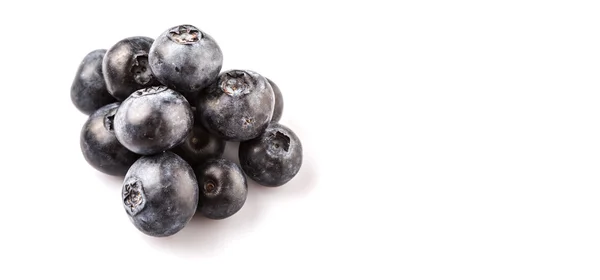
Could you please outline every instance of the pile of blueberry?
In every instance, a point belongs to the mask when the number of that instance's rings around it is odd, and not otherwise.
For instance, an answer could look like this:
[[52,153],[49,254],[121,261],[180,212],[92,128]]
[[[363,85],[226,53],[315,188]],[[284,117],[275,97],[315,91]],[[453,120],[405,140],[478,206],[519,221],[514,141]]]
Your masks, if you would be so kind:
[[[82,128],[80,142],[82,152],[87,162],[96,169],[110,175],[123,176],[122,197],[123,206],[133,224],[143,233],[157,237],[173,235],[182,229],[196,212],[210,219],[224,219],[238,212],[244,204],[247,196],[247,176],[261,185],[273,187],[284,185],[296,175],[302,165],[302,145],[293,131],[278,123],[282,114],[283,102],[280,90],[272,81],[250,70],[232,70],[221,72],[223,58],[221,50],[213,38],[192,25],[180,25],[167,30],[155,40],[145,37],[132,37],[121,40],[108,50],[97,50],[88,54],[81,63],[71,88],[71,100],[80,111],[90,116]],[[240,142],[238,154],[241,166],[222,157],[227,141]]]

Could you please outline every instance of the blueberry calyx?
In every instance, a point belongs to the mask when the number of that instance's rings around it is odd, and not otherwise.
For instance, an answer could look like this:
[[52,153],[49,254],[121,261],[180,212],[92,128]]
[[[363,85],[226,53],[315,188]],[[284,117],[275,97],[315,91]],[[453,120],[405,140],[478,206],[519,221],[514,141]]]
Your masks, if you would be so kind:
[[286,135],[280,131],[275,131],[277,132],[273,133],[268,136],[269,146],[269,151],[273,153],[280,153],[283,149],[284,153],[289,151],[290,141],[290,137]]
[[243,123],[242,123],[244,127],[247,126],[251,125],[254,121],[255,120],[251,117],[245,117],[242,119]]
[[123,200],[126,207],[126,211],[132,216],[136,215],[144,207],[145,203],[145,195],[142,186],[141,181],[137,180],[135,181],[124,185],[123,192]]
[[199,137],[195,137],[194,135],[190,141],[192,147],[197,148],[197,149],[207,145],[208,143],[208,138],[206,138],[200,139]]
[[221,189],[218,184],[217,184],[212,181],[209,180],[205,182],[203,186],[204,190],[204,194],[208,196],[214,196],[218,195],[221,191]]
[[105,115],[103,123],[106,130],[113,134],[114,134],[114,118],[118,107],[112,109]]
[[134,55],[134,60],[130,70],[133,75],[135,82],[141,85],[145,85],[149,83],[152,79],[152,73],[150,68],[148,65],[148,56],[146,53]]
[[143,96],[147,95],[156,94],[167,90],[168,88],[165,86],[151,86],[153,87],[144,88],[137,91],[136,92],[135,96]]
[[168,38],[179,44],[192,44],[202,39],[202,33],[198,29],[193,26],[189,25],[180,25],[169,30]]
[[221,90],[228,95],[233,96],[250,93],[253,89],[256,82],[253,77],[249,75],[243,71],[232,71],[227,73],[223,78],[220,84]]

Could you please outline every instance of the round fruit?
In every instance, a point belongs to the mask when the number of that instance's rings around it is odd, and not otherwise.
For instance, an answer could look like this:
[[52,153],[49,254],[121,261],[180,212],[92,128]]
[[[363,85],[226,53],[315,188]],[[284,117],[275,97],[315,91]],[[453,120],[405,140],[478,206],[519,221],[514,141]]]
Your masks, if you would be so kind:
[[223,219],[231,216],[240,210],[244,204],[247,196],[247,183],[244,174],[238,165],[225,159],[210,159],[204,165],[200,166],[195,169],[195,174],[198,180],[199,190],[198,212],[210,219]]
[[112,103],[99,109],[91,115],[85,123],[81,131],[80,140],[80,146],[85,159],[91,166],[100,171],[109,175],[124,176],[127,172],[129,168],[140,156],[130,151],[121,144],[119,142],[115,136],[113,128],[113,119],[120,103]]
[[99,49],[91,52],[85,56],[78,69],[72,84],[70,96],[73,103],[78,110],[87,115],[91,114],[98,109],[106,105],[117,101],[108,91],[105,82],[102,70],[102,63],[106,50]]
[[163,84],[183,94],[191,102],[195,99],[196,95],[204,88],[213,82],[217,77],[221,69],[223,61],[223,56],[221,50],[213,38],[206,33],[191,25],[180,25],[171,28],[162,33],[152,45],[149,55],[149,62],[153,72],[158,80]]
[[196,211],[198,200],[198,185],[192,169],[185,161],[178,156],[170,152],[165,152],[156,155],[142,157],[133,164],[125,177],[122,190],[122,199],[125,210],[133,224],[141,231],[147,235],[159,237],[172,235],[180,231],[191,219]]
[[131,37],[121,40],[108,50],[103,60],[102,67],[108,90],[115,98],[121,101],[125,99],[134,92],[140,89],[152,86],[161,85],[154,77],[148,63],[148,52],[154,40],[150,38],[138,36],[136,37]]
[[239,157],[241,166],[248,177],[260,184],[266,186],[280,186],[291,180],[298,172],[302,164],[302,145],[295,133],[288,128],[280,124],[275,123],[270,125],[260,137],[247,141],[241,143],[239,149]]
[[274,96],[272,88],[264,77],[252,71],[236,70],[231,70],[221,74],[217,82],[212,84],[199,95],[197,116],[208,131],[226,140],[235,141],[244,141],[258,137],[267,127],[272,117],[274,105]]
[[208,159],[220,157],[224,152],[226,143],[225,141],[209,133],[199,125],[195,125],[192,130],[192,131],[184,141],[184,142],[172,149],[172,152],[176,153],[185,160],[193,167],[203,163]]
[[193,123],[193,114],[189,104],[183,96],[176,92],[163,86],[142,89],[137,91],[124,101],[115,116],[115,122],[114,126],[117,139],[128,149],[138,154],[147,155],[158,153],[170,149],[183,142],[191,131]]

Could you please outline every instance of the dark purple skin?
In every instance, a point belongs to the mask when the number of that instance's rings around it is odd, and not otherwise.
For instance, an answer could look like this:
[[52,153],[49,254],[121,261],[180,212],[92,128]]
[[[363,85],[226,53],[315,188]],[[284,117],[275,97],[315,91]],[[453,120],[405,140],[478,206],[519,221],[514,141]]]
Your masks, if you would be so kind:
[[106,50],[100,49],[91,52],[84,57],[78,69],[72,84],[70,96],[72,101],[76,108],[86,115],[90,115],[100,108],[106,105],[117,101],[108,91],[105,82],[102,70],[102,63]]
[[149,63],[152,70],[158,80],[163,84],[183,94],[191,103],[195,103],[195,99],[199,92],[217,79],[223,63],[223,56],[220,48],[214,39],[206,33],[191,25],[181,25],[170,28],[161,34],[152,45],[149,55]]
[[90,116],[83,126],[80,137],[80,147],[87,162],[96,169],[106,174],[118,176],[124,176],[127,172],[129,168],[140,156],[130,151],[118,142],[113,129],[113,119],[120,103],[112,103],[99,109]]
[[161,85],[154,76],[148,64],[148,52],[154,40],[150,38],[138,36],[124,39],[118,42],[108,50],[103,60],[102,67],[108,91],[112,95],[118,100],[125,100],[129,95],[138,90],[143,88]]
[[171,151],[177,154],[189,163],[193,167],[202,164],[207,160],[211,158],[218,158],[224,153],[226,142],[223,140],[207,132],[201,125],[197,124],[193,128],[191,133],[187,137],[184,142],[172,149]]
[[270,125],[262,135],[258,138],[240,143],[239,150],[239,156],[241,167],[248,177],[260,184],[264,186],[275,187],[280,186],[288,182],[297,174],[301,167],[302,163],[302,146],[300,141],[296,134],[288,128],[278,123],[275,123]]
[[197,212],[210,219],[224,219],[229,217],[238,212],[244,204],[247,197],[247,182],[242,170],[237,164],[225,159],[210,159],[205,164],[195,168],[195,175],[198,180],[199,192],[199,196]]
[[190,106],[186,99],[178,93],[163,86],[140,89],[123,101],[114,119],[114,128],[117,139],[128,149],[138,154],[145,155],[149,155],[168,150],[182,143],[192,130],[193,122],[193,114]]
[[271,80],[267,78],[267,80],[271,86],[273,90],[274,94],[274,99],[275,101],[273,115],[271,121],[272,123],[276,123],[280,121],[283,111],[284,103],[282,94],[278,86]]
[[158,237],[170,236],[180,231],[192,218],[197,208],[198,198],[198,186],[193,170],[183,159],[171,152],[165,152],[155,155],[142,157],[132,165],[125,177],[122,190],[122,199],[125,210],[131,221],[139,230],[148,235]]
[[231,70],[221,73],[218,80],[203,91],[199,97],[197,117],[205,128],[211,133],[225,140],[232,141],[243,141],[255,138],[262,134],[271,121],[274,105],[274,96],[273,91],[266,78],[254,72],[245,70]]

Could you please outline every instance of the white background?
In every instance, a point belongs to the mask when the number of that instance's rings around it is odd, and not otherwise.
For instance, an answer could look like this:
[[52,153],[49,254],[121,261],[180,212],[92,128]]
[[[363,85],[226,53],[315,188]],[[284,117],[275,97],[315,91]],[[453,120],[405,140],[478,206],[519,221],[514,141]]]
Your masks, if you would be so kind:
[[[0,6],[1,147],[0,240],[0,279],[221,279],[349,278],[380,279],[600,279],[600,10],[597,1],[520,1],[363,1],[359,3],[320,1],[275,2],[191,1],[145,1],[3,2]],[[224,69],[252,69],[274,80],[283,91],[285,106],[282,123],[294,129],[303,142],[305,162],[298,176],[286,186],[272,189],[251,185],[246,205],[238,214],[222,222],[196,218],[183,230],[170,238],[151,238],[137,231],[128,219],[120,200],[121,179],[101,174],[86,164],[79,150],[79,134],[86,117],[74,108],[69,97],[70,86],[80,61],[91,50],[108,47],[126,37],[138,35],[155,37],[168,28],[182,23],[192,23],[215,38],[224,52]]]

